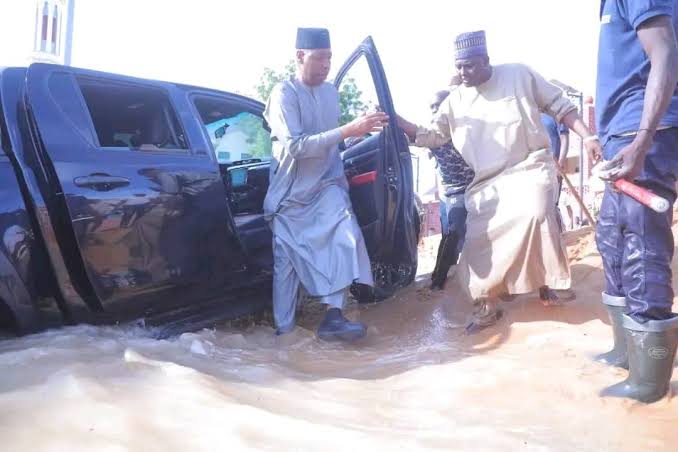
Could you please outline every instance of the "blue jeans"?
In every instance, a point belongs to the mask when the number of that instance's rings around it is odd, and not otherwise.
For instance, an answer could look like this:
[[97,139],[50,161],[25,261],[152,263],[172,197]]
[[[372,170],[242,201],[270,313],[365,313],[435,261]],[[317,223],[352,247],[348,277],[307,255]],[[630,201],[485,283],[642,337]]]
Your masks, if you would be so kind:
[[[626,297],[626,314],[641,323],[651,320],[670,319],[673,300],[671,261],[673,256],[674,240],[671,228],[673,208],[664,213],[658,213],[644,206],[628,196],[607,188],[602,202],[596,234],[596,241],[603,260],[607,295]],[[652,147],[648,153],[643,171],[635,182],[674,203],[676,199],[675,185],[678,172],[678,127],[657,132]],[[633,137],[614,137],[603,147],[606,160],[611,159],[622,149],[633,141]]]
[[440,210],[441,228],[443,234],[453,231],[457,232],[459,239],[457,247],[457,254],[460,254],[463,247],[466,228],[466,222],[467,212],[465,206],[465,194],[458,194],[448,195],[442,194],[440,198]]

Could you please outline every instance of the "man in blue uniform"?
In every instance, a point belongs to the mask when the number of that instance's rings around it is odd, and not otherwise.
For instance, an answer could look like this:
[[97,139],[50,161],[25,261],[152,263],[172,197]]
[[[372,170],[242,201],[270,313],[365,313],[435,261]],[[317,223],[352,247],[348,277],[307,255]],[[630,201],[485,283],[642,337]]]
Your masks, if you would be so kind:
[[[611,179],[632,180],[673,202],[676,198],[675,184],[678,173],[678,50],[676,42],[676,30],[678,23],[678,0],[603,0],[601,6],[601,22],[596,109],[598,129]],[[616,345],[611,352],[600,356],[600,360],[630,369],[627,380],[603,390],[602,395],[630,398],[648,403],[661,399],[668,391],[678,339],[678,316],[672,312],[673,294],[670,263],[673,255],[672,212],[656,213],[627,196],[608,188],[603,201],[597,231],[597,244],[603,259],[606,283],[603,301],[609,310]]]

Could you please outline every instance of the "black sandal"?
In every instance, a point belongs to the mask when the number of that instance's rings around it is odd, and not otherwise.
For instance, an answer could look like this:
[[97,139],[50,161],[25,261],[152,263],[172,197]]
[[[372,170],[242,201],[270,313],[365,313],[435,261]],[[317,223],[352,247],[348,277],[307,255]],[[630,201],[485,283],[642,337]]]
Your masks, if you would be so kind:
[[552,289],[547,286],[544,286],[539,289],[539,296],[541,301],[544,306],[561,306],[569,302],[574,300],[577,296],[570,290],[556,290]]

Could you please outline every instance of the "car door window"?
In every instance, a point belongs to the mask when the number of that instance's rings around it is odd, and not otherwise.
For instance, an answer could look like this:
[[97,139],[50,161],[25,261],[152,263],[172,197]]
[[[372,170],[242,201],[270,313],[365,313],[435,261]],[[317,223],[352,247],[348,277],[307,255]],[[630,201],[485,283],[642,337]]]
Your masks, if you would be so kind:
[[270,134],[261,115],[222,99],[207,97],[196,97],[194,102],[209,138],[218,163],[222,165],[230,165],[234,163],[255,159],[262,161],[270,161],[272,145]]
[[343,125],[368,111],[373,111],[378,108],[379,102],[376,89],[366,56],[363,54],[359,58],[351,67],[342,79],[338,87],[340,96],[341,111],[340,124]]
[[82,77],[77,80],[94,127],[100,148],[153,152],[188,152],[189,147],[182,127],[166,93],[162,90],[155,88]]

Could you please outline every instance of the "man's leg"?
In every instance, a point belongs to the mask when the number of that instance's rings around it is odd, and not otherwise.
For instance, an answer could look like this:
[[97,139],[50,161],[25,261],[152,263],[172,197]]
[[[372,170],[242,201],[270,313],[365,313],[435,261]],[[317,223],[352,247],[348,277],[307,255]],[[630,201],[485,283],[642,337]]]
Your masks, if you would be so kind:
[[617,192],[607,187],[602,202],[596,229],[596,244],[602,258],[605,280],[605,293],[611,296],[625,296],[622,285],[622,276],[621,272],[623,256],[623,238],[622,231],[624,227],[620,215],[620,210],[623,194]]
[[445,195],[441,194],[439,201],[439,209],[441,228],[441,232],[443,235],[449,232],[448,212],[446,203],[447,199]]
[[628,362],[625,335],[622,325],[622,317],[626,304],[626,300],[622,285],[622,276],[621,272],[623,256],[622,218],[620,218],[620,205],[622,201],[622,194],[608,188],[605,193],[602,203],[596,230],[596,243],[602,258],[605,278],[605,290],[602,295],[602,301],[606,308],[612,326],[614,343],[612,350],[596,356],[595,360],[618,367],[628,368]]
[[[629,364],[629,375],[626,380],[604,390],[601,395],[608,396],[625,397],[648,403],[658,400],[665,395],[669,387],[678,340],[678,317],[672,313],[673,292],[671,280],[672,274],[670,264],[673,256],[674,242],[672,231],[672,209],[664,213],[655,212],[627,196],[623,196],[620,207],[623,216],[622,220],[624,244],[621,271],[622,285],[626,298],[626,310],[622,321],[626,339]],[[676,198],[675,186],[678,163],[674,154],[678,151],[678,128],[657,132],[653,145],[646,158],[643,172],[636,182],[674,203]]]
[[274,237],[274,265],[273,288],[273,308],[274,320],[277,334],[283,334],[293,331],[295,324],[295,317],[299,294],[300,282],[292,264],[281,246],[277,245]]
[[562,193],[562,189],[563,179],[559,174],[558,179],[557,189],[555,198],[555,206],[558,223],[560,228],[561,232],[565,232],[565,226],[561,211],[559,204]]
[[626,314],[638,322],[643,323],[649,320],[664,320],[672,317],[671,311],[673,300],[671,261],[673,256],[674,242],[671,226],[672,220],[672,209],[664,213],[657,213],[625,195],[622,205],[627,217],[625,223],[622,268],[622,282],[627,301]]
[[444,260],[445,249],[449,248],[449,243],[450,239],[449,234],[450,230],[449,223],[449,209],[447,204],[448,200],[446,194],[446,185],[441,185],[439,192],[439,207],[441,230],[441,241],[440,241],[436,256],[436,263],[433,271],[431,275],[431,289],[443,289],[447,273],[448,272],[444,269],[445,265]]
[[[541,301],[544,306],[560,306],[575,299],[576,295],[572,289],[564,289],[556,290],[544,285],[539,290],[539,296]],[[553,197],[554,199],[554,212],[559,233],[562,235],[564,228],[564,224],[560,210],[558,205],[561,194],[563,178],[560,175],[557,180],[558,182],[554,188],[555,192]],[[554,165],[558,165],[557,161]]]
[[432,275],[432,289],[443,289],[445,284],[450,267],[457,264],[464,239],[466,216],[467,214],[464,203],[464,193],[455,195],[443,196],[445,207],[447,214],[447,232],[443,234],[436,261],[436,265]]
[[329,341],[350,341],[359,339],[365,336],[367,331],[367,326],[360,322],[351,322],[343,316],[342,311],[346,303],[348,292],[348,288],[320,298],[320,302],[326,304],[328,308],[326,315],[319,327],[318,332],[318,338]]
[[343,310],[347,301],[348,289],[344,289],[329,295],[320,297],[320,303],[326,304],[328,307],[328,309],[335,308],[341,310]]
[[[620,209],[623,213],[624,239],[623,255],[621,274],[623,291],[627,299],[627,307],[626,314],[636,321],[642,323],[651,320],[663,320],[673,317],[671,311],[673,299],[672,274],[670,264],[673,257],[674,241],[672,231],[673,209],[663,213],[658,213],[642,205],[630,197],[621,195]],[[678,169],[678,127],[657,132],[653,145],[646,158],[642,174],[637,178],[636,182],[668,200],[672,206],[676,198],[675,186]],[[626,144],[623,140],[619,146]]]
[[456,249],[456,256],[453,260],[453,265],[456,265],[457,262],[465,241],[467,211],[465,205],[465,193],[450,195],[448,203],[448,222],[450,226],[450,230],[456,232],[458,239]]
[[570,230],[574,229],[573,211],[571,206],[569,204],[567,205],[566,206],[566,210],[568,218],[568,230]]

